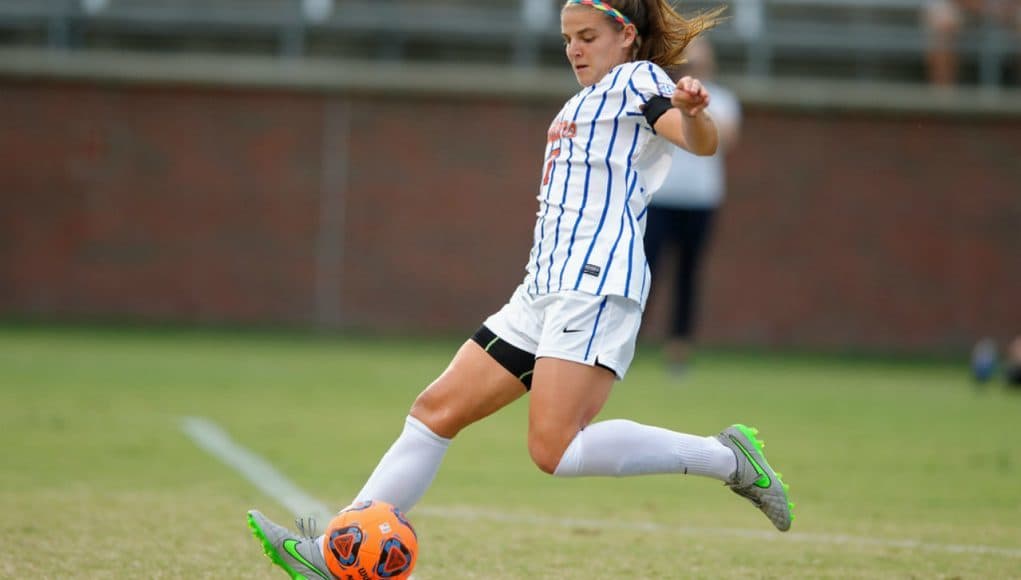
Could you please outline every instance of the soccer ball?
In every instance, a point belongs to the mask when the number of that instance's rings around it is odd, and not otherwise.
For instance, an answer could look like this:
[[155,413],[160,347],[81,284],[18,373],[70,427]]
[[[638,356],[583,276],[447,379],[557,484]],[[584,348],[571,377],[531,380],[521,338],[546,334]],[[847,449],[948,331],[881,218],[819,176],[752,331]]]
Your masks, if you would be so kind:
[[325,532],[325,543],[324,556],[329,569],[335,577],[341,580],[405,580],[409,578],[416,563],[417,551],[417,536],[409,521],[400,510],[391,504],[379,501],[362,501],[354,504],[342,510],[329,524]]

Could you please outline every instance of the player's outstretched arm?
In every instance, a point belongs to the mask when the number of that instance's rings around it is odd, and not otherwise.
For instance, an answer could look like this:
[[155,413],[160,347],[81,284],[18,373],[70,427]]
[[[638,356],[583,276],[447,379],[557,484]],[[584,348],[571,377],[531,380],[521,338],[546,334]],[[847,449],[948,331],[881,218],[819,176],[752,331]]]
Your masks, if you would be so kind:
[[672,109],[664,113],[656,122],[655,131],[677,145],[697,155],[711,155],[716,152],[719,140],[716,126],[711,116],[706,109],[711,97],[699,80],[687,76],[678,80],[675,92],[671,98]]

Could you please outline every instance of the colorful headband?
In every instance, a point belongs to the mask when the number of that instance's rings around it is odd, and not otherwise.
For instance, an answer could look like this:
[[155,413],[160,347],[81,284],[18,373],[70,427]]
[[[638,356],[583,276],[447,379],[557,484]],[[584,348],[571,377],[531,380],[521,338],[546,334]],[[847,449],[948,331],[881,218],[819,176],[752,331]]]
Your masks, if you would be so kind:
[[605,13],[623,26],[631,24],[631,22],[623,13],[609,5],[599,0],[568,0],[568,4],[577,4],[590,6]]

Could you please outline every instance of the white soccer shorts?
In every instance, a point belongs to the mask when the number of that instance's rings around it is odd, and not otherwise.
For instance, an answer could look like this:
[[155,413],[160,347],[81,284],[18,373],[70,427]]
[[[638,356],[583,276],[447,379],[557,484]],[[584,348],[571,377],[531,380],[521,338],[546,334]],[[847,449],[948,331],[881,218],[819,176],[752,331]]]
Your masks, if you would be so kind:
[[531,295],[522,284],[515,291],[508,303],[483,323],[500,338],[513,346],[532,353],[537,357],[550,357],[609,368],[622,380],[633,359],[642,313],[639,303],[621,296],[599,296],[576,291],[565,291],[542,295]]

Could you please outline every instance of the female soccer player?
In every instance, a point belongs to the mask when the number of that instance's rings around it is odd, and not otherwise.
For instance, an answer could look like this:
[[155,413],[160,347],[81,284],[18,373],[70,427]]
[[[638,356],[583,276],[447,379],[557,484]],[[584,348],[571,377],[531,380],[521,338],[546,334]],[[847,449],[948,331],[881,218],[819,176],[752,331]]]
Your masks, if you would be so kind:
[[[538,468],[557,477],[641,475],[659,473],[693,474],[717,478],[761,509],[781,532],[791,527],[791,508],[784,485],[765,459],[754,430],[737,424],[714,436],[695,436],[618,419],[591,423],[605,403],[616,380],[623,379],[632,360],[641,317],[649,288],[649,271],[641,241],[647,204],[669,170],[672,146],[711,156],[717,148],[717,130],[706,108],[711,97],[697,78],[685,77],[674,83],[662,68],[678,64],[688,42],[716,23],[719,11],[686,20],[664,0],[567,0],[561,11],[561,28],[568,60],[582,89],[563,106],[550,125],[538,193],[539,209],[526,276],[503,308],[489,317],[471,339],[461,347],[446,370],[416,398],[403,431],[384,456],[355,500],[380,499],[408,512],[432,483],[451,439],[469,425],[484,418],[529,392],[528,451]],[[270,558],[295,578],[329,578],[322,538],[302,538],[251,510],[248,521]]]

